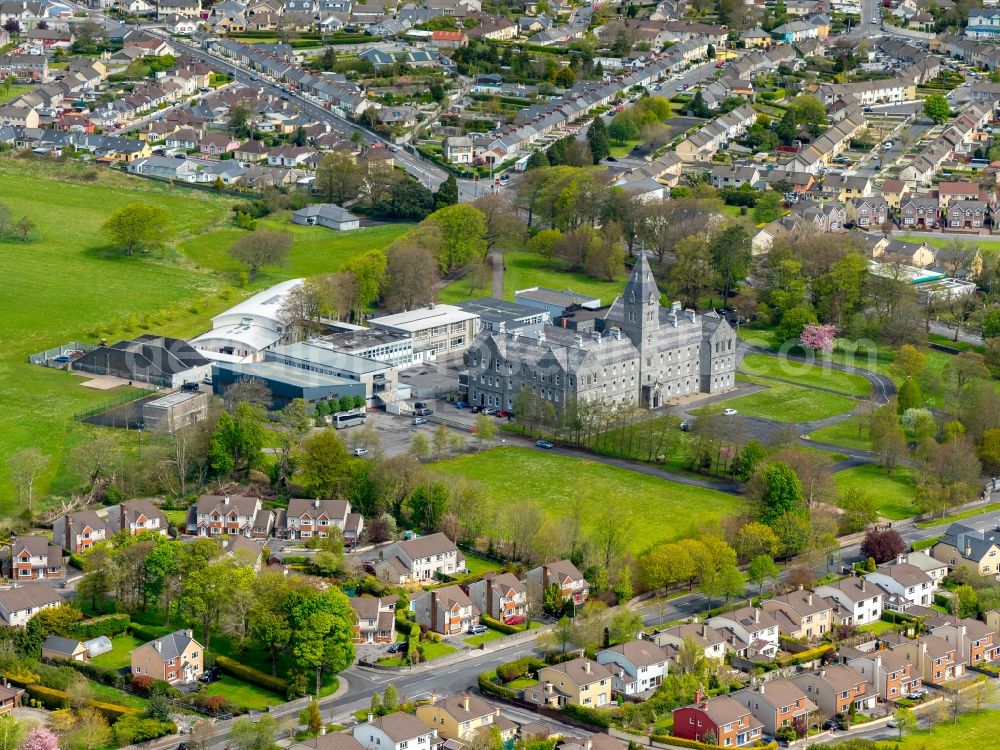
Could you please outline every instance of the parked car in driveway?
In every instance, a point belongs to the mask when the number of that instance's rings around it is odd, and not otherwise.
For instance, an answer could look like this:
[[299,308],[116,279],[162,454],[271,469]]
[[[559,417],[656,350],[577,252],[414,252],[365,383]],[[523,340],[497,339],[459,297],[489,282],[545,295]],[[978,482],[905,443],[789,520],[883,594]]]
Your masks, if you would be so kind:
[[480,635],[486,633],[488,629],[485,625],[480,624],[476,624],[469,627],[468,632],[473,635]]
[[392,654],[400,653],[406,650],[406,645],[408,644],[404,641],[392,643],[387,649],[387,653]]
[[427,423],[427,419],[424,417],[418,417],[420,416],[413,418],[412,423],[414,425],[421,425]]

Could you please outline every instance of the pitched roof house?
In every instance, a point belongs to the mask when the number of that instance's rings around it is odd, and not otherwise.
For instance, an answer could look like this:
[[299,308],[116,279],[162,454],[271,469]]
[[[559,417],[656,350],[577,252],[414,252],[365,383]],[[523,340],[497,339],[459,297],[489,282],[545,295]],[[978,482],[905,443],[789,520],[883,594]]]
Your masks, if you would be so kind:
[[107,538],[108,529],[106,521],[93,510],[82,510],[61,516],[53,521],[53,541],[74,554],[81,554],[97,543],[103,541]]
[[822,597],[810,591],[798,590],[766,600],[762,603],[763,610],[775,617],[782,632],[791,638],[813,640],[822,636],[832,628],[832,604]]
[[668,671],[668,660],[666,651],[651,641],[643,639],[629,641],[597,652],[596,661],[612,671],[614,691],[627,695],[636,695],[655,690],[662,682]]
[[178,630],[137,647],[131,653],[131,670],[134,675],[147,676],[173,684],[194,682],[203,672],[204,647],[194,638],[192,630]]
[[108,532],[113,535],[126,530],[133,536],[146,532],[151,532],[167,535],[168,524],[164,514],[148,500],[133,500],[109,507],[108,512]]
[[673,710],[673,736],[698,742],[706,742],[714,737],[713,744],[728,747],[737,747],[753,744],[762,738],[763,723],[755,718],[747,707],[731,696],[718,696]]
[[560,589],[564,600],[572,600],[576,605],[584,604],[589,594],[589,585],[581,572],[568,559],[555,562],[547,563],[529,571],[526,575],[526,581],[540,584],[544,590],[555,583]]
[[63,603],[63,599],[46,581],[37,581],[32,583],[14,584],[9,588],[0,590],[0,619],[5,626],[24,626],[30,618],[43,609],[57,606]]
[[507,624],[518,624],[524,621],[527,610],[527,588],[512,572],[489,573],[481,579],[468,585],[468,595],[481,613]]
[[526,690],[524,694],[525,700],[553,707],[560,707],[570,704],[598,708],[608,704],[611,700],[613,675],[606,667],[583,656],[566,662],[541,668],[538,673],[539,684]]
[[369,596],[351,597],[350,604],[355,613],[354,636],[355,643],[392,643],[395,636],[395,600],[391,597],[384,598]]
[[891,650],[904,656],[916,669],[920,678],[925,682],[934,685],[943,685],[962,676],[965,671],[958,648],[955,644],[948,643],[945,639],[934,635],[924,635],[916,639],[911,639],[899,636],[894,638],[885,637],[881,639],[888,644]]
[[864,711],[869,710],[875,705],[877,695],[867,689],[867,681],[864,675],[847,665],[829,665],[823,669],[795,676],[792,681],[805,692],[807,696],[817,704],[821,710],[829,716],[834,716],[848,713],[853,705],[856,710]]
[[915,665],[911,664],[904,654],[885,649],[868,652],[856,651],[852,649],[842,649],[840,654],[847,664],[865,677],[872,690],[883,701],[892,702],[919,689],[921,685],[920,673]]
[[438,573],[452,575],[465,570],[465,559],[455,544],[444,534],[440,532],[421,537],[392,543],[379,553],[379,560],[375,565],[376,575],[382,580],[399,585],[404,583],[433,580]]
[[991,575],[1000,574],[1000,532],[989,530],[978,530],[959,523],[953,523],[947,529],[940,539],[932,548],[932,554],[934,558],[947,564],[952,568],[963,566],[983,575]]
[[852,578],[854,577],[819,586],[815,590],[816,594],[826,598],[836,605],[833,609],[833,624],[859,626],[868,624],[880,620],[883,608],[883,591],[876,585],[868,582],[863,578]]
[[466,632],[479,622],[480,611],[460,586],[450,585],[428,591],[421,592],[410,601],[410,608],[414,612],[416,620],[420,625],[443,635],[452,635]]
[[244,496],[234,496],[204,495],[187,511],[186,534],[207,537],[215,537],[227,535],[240,535],[250,539],[256,517],[261,508],[260,498]]
[[722,660],[725,656],[725,636],[719,631],[705,623],[696,622],[680,624],[654,633],[653,640],[656,644],[666,649],[669,657],[673,660],[686,639],[691,638],[698,645],[704,649],[704,654],[706,659]]
[[416,717],[425,725],[435,730],[438,736],[448,740],[466,740],[484,727],[490,728],[499,716],[499,710],[477,696],[465,693],[455,696],[446,696],[428,704],[417,706]]
[[397,712],[378,718],[370,718],[368,722],[355,726],[352,732],[353,738],[368,750],[430,750],[436,743],[437,733],[435,729],[431,728],[414,715],[402,712]]
[[806,695],[799,686],[787,679],[776,679],[732,693],[730,697],[747,707],[754,718],[761,722],[766,733],[773,736],[780,728],[790,726],[797,727],[818,707]]
[[8,579],[21,581],[48,578],[60,578],[66,573],[61,546],[42,536],[14,536],[8,544],[0,550],[0,572]]

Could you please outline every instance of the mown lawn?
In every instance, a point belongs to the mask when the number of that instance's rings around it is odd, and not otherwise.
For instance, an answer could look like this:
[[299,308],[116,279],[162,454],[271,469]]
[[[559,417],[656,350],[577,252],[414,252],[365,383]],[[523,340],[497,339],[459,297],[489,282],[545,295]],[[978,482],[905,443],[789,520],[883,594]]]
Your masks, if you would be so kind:
[[867,426],[862,426],[860,438],[856,420],[852,417],[816,430],[809,434],[810,438],[816,441],[839,446],[850,449],[863,450],[870,450],[871,443]]
[[[554,259],[550,263],[538,254],[526,252],[515,252],[504,255],[506,270],[504,277],[504,297],[512,301],[517,290],[537,286],[563,290],[569,288],[579,293],[591,295],[600,298],[603,304],[609,304],[614,298],[622,293],[626,279],[625,269],[615,281],[595,279],[583,273],[569,271],[562,260]],[[439,291],[438,300],[444,303],[455,303],[481,296],[488,296],[491,292],[491,283],[488,273],[483,279],[482,285],[473,288],[471,275],[453,282]]]
[[741,415],[769,420],[777,422],[800,423],[824,419],[848,412],[855,406],[855,400],[849,397],[815,390],[780,382],[749,379],[751,381],[765,386],[765,390],[715,403],[692,411],[693,414],[708,414],[721,412],[725,408],[735,408]]
[[464,639],[464,642],[472,646],[477,647],[482,644],[501,639],[505,636],[505,634],[491,628],[481,635],[469,637]]
[[490,572],[502,570],[503,564],[465,552],[464,553],[467,571],[472,575],[483,575]]
[[423,655],[424,661],[429,661],[449,655],[457,652],[458,649],[444,642],[436,643],[429,641],[425,641],[420,644],[423,649]]
[[996,747],[997,722],[1000,721],[1000,710],[983,710],[980,714],[971,713],[961,716],[956,724],[945,720],[925,730],[920,730],[904,736],[901,742],[894,740],[877,743],[880,750],[948,750]]
[[849,488],[859,488],[870,495],[882,516],[894,520],[900,520],[914,516],[919,512],[915,505],[916,487],[916,475],[911,469],[904,467],[897,468],[889,475],[874,463],[834,473],[834,477],[838,491],[843,492]]
[[613,513],[617,522],[627,527],[626,543],[630,552],[638,553],[660,542],[685,537],[703,523],[720,519],[735,512],[742,502],[738,498],[718,491],[684,485],[585,459],[557,455],[533,448],[502,447],[434,463],[433,469],[480,483],[485,490],[483,501],[489,511],[515,511],[520,503],[534,505],[551,519],[567,518],[578,506],[585,533],[596,533]]
[[33,90],[36,87],[29,85],[11,85],[8,89],[5,85],[0,87],[0,106],[19,97]]
[[112,639],[112,650],[104,654],[101,654],[92,658],[90,662],[98,666],[108,667],[116,669],[131,665],[130,657],[131,651],[145,642],[130,635],[121,635]]
[[826,368],[819,364],[810,364],[759,354],[749,354],[741,361],[740,370],[748,375],[768,376],[794,381],[800,385],[827,389],[854,396],[867,396],[871,390],[869,381],[862,376]]
[[264,710],[269,706],[277,705],[284,702],[285,698],[262,688],[236,679],[227,675],[222,675],[219,680],[201,688],[201,692],[207,695],[220,695],[232,702],[253,710]]

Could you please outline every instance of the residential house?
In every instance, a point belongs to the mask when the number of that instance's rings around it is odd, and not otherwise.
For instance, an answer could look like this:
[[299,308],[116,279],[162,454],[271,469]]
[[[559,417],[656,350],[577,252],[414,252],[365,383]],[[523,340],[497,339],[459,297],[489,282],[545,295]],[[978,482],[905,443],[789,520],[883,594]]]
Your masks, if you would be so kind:
[[654,691],[662,682],[668,672],[668,658],[666,650],[649,640],[636,639],[597,652],[596,657],[597,662],[609,669],[613,677],[613,688],[615,692],[626,695],[638,695]]
[[437,734],[434,729],[430,729],[414,715],[400,711],[377,718],[372,717],[366,722],[355,726],[352,731],[353,738],[367,750],[431,750],[436,744]]
[[539,685],[524,690],[524,700],[557,708],[570,704],[598,708],[611,703],[613,677],[612,672],[600,664],[585,657],[580,657],[566,662],[541,668],[538,672]]
[[384,598],[368,596],[350,598],[350,604],[355,613],[354,636],[354,643],[390,643],[394,641],[395,635],[395,600],[391,597]]
[[431,44],[438,49],[456,49],[468,45],[468,38],[464,31],[437,30],[432,32]]
[[847,210],[843,205],[835,201],[820,203],[808,201],[796,206],[793,212],[813,225],[819,232],[836,232],[843,231],[847,218]]
[[883,608],[883,591],[877,586],[868,582],[863,578],[852,577],[815,587],[815,594],[833,601],[837,606],[832,610],[833,624],[838,625],[862,626],[880,621]]
[[131,655],[131,671],[134,677],[141,676],[164,681],[170,684],[182,684],[194,682],[203,672],[204,649],[198,641],[194,639],[192,630],[179,630],[148,642],[132,650]]
[[414,612],[416,621],[422,626],[443,635],[454,635],[466,632],[473,626],[479,623],[480,612],[464,590],[457,584],[418,593],[410,602],[410,608]]
[[200,141],[199,148],[200,153],[211,156],[220,156],[235,150],[239,147],[239,141],[228,134],[217,132],[207,133]]
[[984,199],[984,191],[978,184],[969,182],[955,181],[941,181],[937,187],[937,192],[939,207],[943,212],[953,201],[972,201]]
[[754,744],[762,739],[763,723],[754,717],[746,706],[731,696],[717,696],[706,700],[697,699],[694,704],[673,710],[672,736],[697,742],[709,741],[722,747],[739,747]]
[[911,242],[895,239],[879,238],[872,246],[872,256],[876,259],[889,259],[919,268],[929,267],[934,261],[936,250],[926,241]]
[[918,670],[903,654],[887,649],[864,652],[851,649],[842,649],[840,655],[848,666],[854,669],[865,677],[873,693],[886,702],[893,702],[920,689],[921,681]]
[[911,552],[904,556],[905,562],[917,567],[925,573],[939,585],[948,574],[948,565],[932,556],[931,549],[927,549]]
[[889,205],[891,209],[897,211],[901,208],[901,204],[903,197],[906,192],[906,184],[901,180],[885,180],[882,185],[880,192],[881,196]]
[[489,573],[480,580],[468,585],[468,595],[482,614],[507,624],[518,624],[526,620],[528,599],[526,585],[511,573],[502,573]]
[[900,200],[900,227],[905,228],[928,229],[937,227],[939,219],[939,210],[938,201],[929,197],[916,198],[911,196]]
[[982,621],[971,618],[959,618],[953,615],[947,615],[928,619],[925,623],[929,634],[942,638],[951,645],[956,646],[956,655],[968,668],[990,662],[997,658],[999,649],[996,644],[996,634]]
[[259,498],[243,496],[232,496],[204,495],[199,498],[198,502],[189,508],[186,523],[186,534],[207,537],[214,537],[228,535],[241,535],[247,538],[251,537],[255,519],[262,506]]
[[310,158],[314,155],[314,149],[303,146],[283,146],[268,151],[267,160],[269,166],[298,167],[305,165]]
[[903,562],[901,557],[894,562],[878,566],[875,572],[866,574],[865,578],[885,591],[884,607],[891,610],[904,611],[914,605],[929,607],[933,604],[933,596],[938,584],[924,572],[915,566]]
[[453,164],[471,164],[473,160],[473,143],[472,139],[466,136],[453,136],[444,139],[444,157],[447,162]]
[[813,592],[800,590],[776,596],[763,602],[761,607],[777,620],[782,634],[794,639],[816,640],[831,630],[833,623],[832,611],[833,605],[827,600]]
[[0,125],[7,125],[22,128],[39,128],[39,115],[36,109],[23,106],[0,106]]
[[837,201],[846,202],[870,196],[872,192],[872,178],[858,175],[827,175],[823,181],[823,189]]
[[107,519],[109,536],[126,530],[133,536],[147,532],[152,532],[167,535],[168,524],[164,514],[148,500],[133,500],[109,507]]
[[321,226],[339,231],[349,231],[358,229],[360,225],[360,219],[342,207],[331,203],[313,204],[292,212],[292,223],[307,226]]
[[933,557],[947,564],[952,568],[963,566],[983,575],[1000,575],[1000,532],[994,531],[978,530],[959,523],[952,523],[931,550]]
[[276,526],[276,535],[283,538],[294,539],[307,539],[317,536],[324,539],[336,529],[342,535],[346,546],[355,546],[363,531],[363,517],[359,513],[354,513],[348,501],[328,499],[324,500],[314,499],[291,498],[282,525]]
[[53,635],[49,635],[42,644],[41,655],[43,659],[59,659],[72,661],[85,662],[89,660],[89,652],[84,643],[78,640]]
[[707,623],[714,628],[724,631],[728,630],[742,643],[750,656],[760,656],[773,659],[778,650],[780,626],[772,614],[755,607],[748,606],[710,618]]
[[43,609],[58,606],[65,601],[46,581],[37,581],[30,583],[13,583],[11,587],[0,590],[0,619],[3,625],[10,626],[24,626],[30,618]]
[[0,715],[7,715],[12,713],[14,709],[20,707],[23,696],[26,691],[22,688],[14,687],[8,684],[0,686]]
[[705,623],[696,622],[679,624],[666,629],[654,632],[652,639],[656,644],[666,649],[669,657],[673,659],[686,640],[690,638],[703,649],[705,658],[717,661],[723,660],[725,656],[725,636],[719,631]]
[[237,161],[252,163],[259,163],[267,158],[268,150],[261,140],[248,140],[236,148],[233,153],[234,157]]
[[874,707],[877,697],[873,691],[869,691],[866,677],[856,670],[846,665],[829,665],[815,672],[809,672],[794,676],[791,680],[828,716],[846,715],[853,709],[857,711],[867,711]]
[[890,218],[890,207],[887,201],[881,197],[865,197],[853,199],[847,206],[847,218],[859,227],[867,231],[881,227]]
[[543,590],[555,585],[559,587],[564,601],[572,601],[575,606],[582,605],[588,597],[590,587],[583,575],[568,559],[544,564],[529,571],[526,575],[526,582],[540,584]]
[[436,731],[437,736],[446,740],[467,741],[484,728],[488,730],[498,722],[499,710],[477,696],[466,693],[458,695],[442,697],[431,703],[417,706],[416,717],[426,726]]
[[934,635],[923,635],[915,640],[895,635],[893,637],[883,636],[882,640],[887,643],[891,650],[904,656],[916,669],[923,682],[939,686],[956,679],[965,673],[964,664],[958,651],[958,646]]
[[953,200],[945,211],[945,229],[952,231],[972,231],[977,232],[985,226],[987,214],[987,205],[984,201],[974,200]]
[[62,577],[65,573],[64,559],[60,545],[43,536],[15,536],[0,551],[0,574],[9,579],[19,581]]
[[59,517],[53,523],[53,541],[61,545],[72,554],[82,554],[99,542],[104,541],[108,534],[108,527],[106,521],[93,510],[83,510],[70,513]]
[[513,39],[517,36],[518,32],[517,24],[503,16],[491,14],[485,14],[479,13],[470,17],[477,22],[473,27],[466,29],[467,36],[471,39],[491,39],[497,41],[505,41]]
[[745,185],[754,186],[760,181],[760,170],[754,165],[744,166],[717,165],[710,171],[710,178],[712,185],[718,188],[727,187],[741,187]]
[[773,736],[782,727],[804,728],[809,715],[818,709],[816,705],[799,686],[787,679],[774,679],[730,694],[731,698],[747,708],[753,717],[762,723],[765,734]]
[[976,8],[968,10],[968,21],[963,33],[967,37],[973,39],[995,39],[1000,37],[1000,12],[996,9]]

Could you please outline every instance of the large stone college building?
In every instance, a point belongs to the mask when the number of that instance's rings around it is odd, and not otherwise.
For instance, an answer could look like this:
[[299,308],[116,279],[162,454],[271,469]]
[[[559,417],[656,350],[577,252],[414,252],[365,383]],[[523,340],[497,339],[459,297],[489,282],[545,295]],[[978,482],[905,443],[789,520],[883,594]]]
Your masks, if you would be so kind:
[[733,388],[736,362],[736,335],[728,323],[713,312],[701,315],[692,310],[682,310],[677,302],[669,310],[660,305],[660,295],[645,255],[640,255],[623,292],[588,332],[547,325],[539,335],[526,335],[516,330],[499,332],[482,330],[464,356],[468,402],[473,405],[513,409],[515,395],[523,388],[530,388],[538,397],[560,408],[573,399],[621,404],[639,404],[654,409],[673,399],[698,392],[711,393]]

